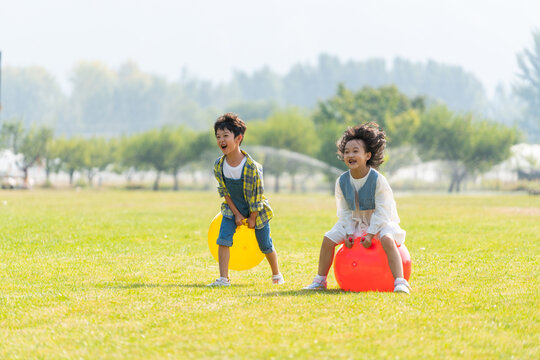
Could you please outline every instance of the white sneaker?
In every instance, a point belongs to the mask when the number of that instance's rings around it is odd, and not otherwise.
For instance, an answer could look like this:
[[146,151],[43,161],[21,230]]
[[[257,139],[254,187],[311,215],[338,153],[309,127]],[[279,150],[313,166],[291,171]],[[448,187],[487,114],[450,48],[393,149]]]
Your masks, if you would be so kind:
[[404,284],[399,284],[395,286],[394,291],[394,292],[399,293],[403,293],[410,294],[410,291],[408,287]]
[[410,286],[407,281],[403,278],[400,278],[395,280],[395,285],[394,292],[399,293],[411,294],[410,293]]
[[311,284],[303,288],[303,289],[308,290],[326,290],[327,288],[327,282],[325,281],[321,282],[314,280]]
[[230,281],[229,279],[222,277],[221,277],[217,279],[212,283],[206,286],[211,287],[226,287],[231,286]]
[[275,285],[280,285],[285,283],[283,276],[280,272],[278,275],[273,275],[272,278],[272,283]]

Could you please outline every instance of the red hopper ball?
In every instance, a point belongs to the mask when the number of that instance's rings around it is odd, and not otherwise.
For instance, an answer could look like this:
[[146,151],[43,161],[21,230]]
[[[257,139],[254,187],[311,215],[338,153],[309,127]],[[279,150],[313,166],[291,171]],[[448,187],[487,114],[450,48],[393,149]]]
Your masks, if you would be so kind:
[[[341,289],[347,291],[361,292],[362,291],[374,291],[389,292],[394,290],[394,279],[390,270],[386,254],[379,239],[373,238],[372,244],[369,248],[365,248],[361,243],[364,239],[360,237],[355,239],[354,245],[349,250],[346,246],[342,246],[336,253],[334,261],[334,271],[335,277]],[[408,250],[404,244],[397,247],[403,261],[403,270],[405,279],[409,280],[411,272],[411,259]]]

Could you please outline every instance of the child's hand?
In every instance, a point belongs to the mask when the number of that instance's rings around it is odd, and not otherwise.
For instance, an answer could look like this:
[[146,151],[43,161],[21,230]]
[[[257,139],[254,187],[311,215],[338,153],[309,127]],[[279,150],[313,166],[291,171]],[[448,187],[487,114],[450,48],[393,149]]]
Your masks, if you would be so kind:
[[366,234],[364,238],[363,239],[362,243],[365,248],[369,248],[372,244],[372,239],[374,235],[372,234]]
[[255,228],[256,222],[256,218],[252,218],[251,215],[248,219],[247,217],[247,224],[248,228],[253,229]]
[[353,245],[354,243],[354,239],[352,235],[348,234],[345,239],[345,241],[344,243],[346,247],[350,249]]
[[245,225],[244,224],[245,217],[243,215],[239,214],[237,215],[235,215],[235,222],[237,226]]

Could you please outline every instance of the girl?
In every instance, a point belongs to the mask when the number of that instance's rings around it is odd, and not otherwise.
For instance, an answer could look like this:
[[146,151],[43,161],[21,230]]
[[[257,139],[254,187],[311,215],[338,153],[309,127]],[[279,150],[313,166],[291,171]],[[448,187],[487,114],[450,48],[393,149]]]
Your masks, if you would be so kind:
[[325,234],[321,247],[318,268],[318,273],[311,284],[303,289],[315,290],[327,288],[327,275],[333,262],[335,246],[344,242],[348,249],[352,247],[354,239],[363,233],[367,233],[362,243],[364,247],[370,248],[373,236],[379,238],[387,256],[390,268],[395,280],[394,285],[394,292],[409,293],[410,287],[403,275],[403,265],[397,246],[404,243],[406,232],[399,227],[399,219],[392,191],[385,177],[376,170],[383,161],[386,142],[385,134],[375,122],[349,128],[337,142],[338,153],[349,169],[337,179],[335,188],[338,222]]

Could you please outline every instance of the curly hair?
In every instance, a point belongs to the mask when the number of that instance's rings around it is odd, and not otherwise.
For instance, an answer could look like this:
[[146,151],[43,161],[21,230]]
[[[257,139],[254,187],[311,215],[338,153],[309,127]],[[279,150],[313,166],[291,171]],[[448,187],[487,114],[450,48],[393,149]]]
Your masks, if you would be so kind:
[[233,133],[236,138],[239,135],[244,135],[247,127],[242,119],[240,119],[238,115],[229,112],[224,114],[217,119],[214,125],[215,134],[217,134],[217,131],[227,129]]
[[366,165],[377,169],[384,161],[384,152],[386,145],[386,133],[381,129],[377,123],[373,122],[368,123],[353,127],[349,127],[343,134],[336,144],[338,151],[338,156],[342,161],[346,144],[352,140],[362,140],[364,144],[366,152],[370,152],[371,156]]

